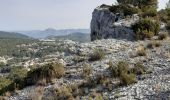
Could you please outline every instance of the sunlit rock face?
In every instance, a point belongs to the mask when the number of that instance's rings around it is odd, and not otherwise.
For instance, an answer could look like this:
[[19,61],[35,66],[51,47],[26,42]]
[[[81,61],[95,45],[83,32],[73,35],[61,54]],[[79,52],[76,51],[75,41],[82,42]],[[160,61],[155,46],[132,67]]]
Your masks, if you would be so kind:
[[170,0],[167,4],[167,8],[170,8]]
[[131,29],[131,25],[135,23],[135,22],[139,20],[139,17],[137,15],[133,15],[129,18],[127,20],[123,14],[116,13],[118,14],[112,14],[114,13],[110,12],[108,7],[97,7],[93,12],[92,16],[91,25],[91,40],[93,41],[99,39],[105,39],[112,38],[121,39],[134,40],[135,38],[135,36],[133,30]]

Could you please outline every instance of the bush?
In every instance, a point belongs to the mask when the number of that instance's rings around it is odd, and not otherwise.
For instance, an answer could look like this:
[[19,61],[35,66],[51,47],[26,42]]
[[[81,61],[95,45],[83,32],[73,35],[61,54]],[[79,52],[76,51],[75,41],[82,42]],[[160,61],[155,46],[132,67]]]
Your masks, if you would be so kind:
[[146,72],[146,68],[144,66],[141,62],[136,62],[138,63],[134,64],[134,68],[132,68],[132,73],[137,74],[135,75],[140,75],[145,73]]
[[165,23],[169,22],[168,21],[168,17],[167,10],[162,9],[162,11],[161,9],[158,13],[159,20]]
[[161,40],[163,40],[167,38],[168,37],[168,33],[164,32],[166,33],[162,33],[158,35],[158,39]]
[[5,63],[4,62],[0,62],[0,68],[5,66]]
[[132,84],[136,82],[136,75],[132,73],[128,74],[125,73],[121,75],[119,79],[120,79],[121,86],[122,85],[128,85]]
[[145,48],[142,48],[138,50],[137,53],[138,56],[146,56],[147,55],[146,52]]
[[59,78],[61,77],[65,74],[64,70],[64,66],[58,63],[50,63],[52,64],[47,64],[41,67],[36,68],[31,70],[31,71],[28,72],[28,71],[20,67],[17,67],[13,68],[8,76],[9,77],[4,78],[0,78],[0,94],[2,94],[7,91],[12,91],[16,89],[21,89],[27,86],[36,84],[40,82],[42,84],[50,83],[53,81],[51,80],[55,78]]
[[110,69],[113,76],[114,77],[115,77],[119,78],[121,85],[128,85],[133,83],[136,82],[136,76],[133,72],[132,74],[130,70],[132,69],[129,68],[129,64],[127,62],[121,61],[119,62],[118,62],[117,66],[113,67],[114,66],[110,67],[109,66],[109,71]]
[[144,13],[143,11],[142,16],[143,18],[148,17],[153,17],[157,16],[157,10],[155,9],[151,9],[151,7],[148,11],[148,8]]
[[14,90],[13,84],[11,80],[7,78],[3,77],[0,77],[0,95],[1,95],[6,92],[9,91]]
[[40,82],[42,84],[51,83],[52,81],[52,79],[56,78],[60,78],[65,74],[64,67],[62,64],[58,63],[49,63],[51,64],[47,64],[43,66],[30,71],[29,73],[28,71],[28,76],[27,76],[30,81],[31,79],[31,83],[29,84],[36,84]]
[[129,64],[127,62],[121,61],[119,63],[118,61],[117,68],[118,76],[120,77],[122,74],[127,73],[128,73],[129,69]]
[[118,77],[118,67],[113,65],[113,64],[110,60],[108,64],[109,66],[108,70],[109,69],[110,70],[113,77]]
[[160,30],[160,26],[159,22],[155,21],[150,20],[152,19],[144,18],[146,19],[142,19],[138,21],[138,22],[133,25],[132,24],[132,28],[134,32],[136,35],[136,39],[138,40],[142,40],[146,38],[151,38],[153,36],[158,34]]
[[159,42],[154,41],[150,43],[148,43],[147,48],[152,49],[156,47],[160,47],[161,45],[161,43]]
[[20,67],[14,67],[11,71],[8,77],[13,83],[14,84],[14,88],[19,89],[21,89],[26,86],[25,79],[27,76],[27,72],[29,72],[25,69]]
[[58,100],[74,100],[73,96],[70,90],[66,87],[62,87],[57,89],[56,90],[56,94],[55,99]]
[[95,52],[94,50],[93,54],[90,55],[89,61],[97,61],[103,59],[105,55],[104,51],[100,49],[95,49]]
[[133,7],[129,5],[123,4],[119,4],[121,5],[114,5],[109,8],[110,11],[115,14],[118,13],[123,13],[125,16],[130,15],[137,14],[139,10],[138,8]]
[[85,65],[83,69],[83,75],[84,77],[88,77],[92,72],[92,68],[90,66],[86,65]]

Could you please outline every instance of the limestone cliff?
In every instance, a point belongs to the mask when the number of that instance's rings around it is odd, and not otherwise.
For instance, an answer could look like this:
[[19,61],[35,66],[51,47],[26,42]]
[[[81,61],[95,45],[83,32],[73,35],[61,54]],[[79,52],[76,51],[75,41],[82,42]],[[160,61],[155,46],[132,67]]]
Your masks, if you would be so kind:
[[136,15],[134,15],[127,19],[123,19],[126,18],[122,15],[124,14],[118,14],[120,13],[115,14],[109,11],[109,7],[107,6],[100,6],[102,7],[98,7],[93,11],[91,23],[91,40],[104,39],[112,38],[121,39],[133,40],[135,39],[133,30],[131,29],[131,25],[136,22],[140,18]]

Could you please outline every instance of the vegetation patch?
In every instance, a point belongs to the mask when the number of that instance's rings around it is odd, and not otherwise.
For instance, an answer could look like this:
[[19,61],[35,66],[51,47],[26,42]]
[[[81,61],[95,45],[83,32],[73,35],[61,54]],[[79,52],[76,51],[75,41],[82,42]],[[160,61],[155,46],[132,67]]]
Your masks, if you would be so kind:
[[92,68],[88,65],[85,65],[83,68],[83,77],[89,77],[92,72]]
[[137,14],[139,10],[138,8],[130,6],[131,5],[121,4],[119,5],[115,5],[111,6],[109,10],[113,13],[115,14],[118,13],[123,13],[125,16],[130,15]]
[[160,26],[159,22],[155,21],[150,20],[152,19],[146,18],[144,19],[142,19],[137,22],[133,25],[132,26],[133,31],[134,30],[136,37],[137,40],[144,40],[145,38],[149,38],[153,37],[153,36],[158,34],[160,30]]
[[145,48],[141,48],[137,51],[137,55],[140,56],[146,56],[147,54]]
[[131,72],[137,75],[140,75],[145,73],[146,72],[146,68],[144,66],[141,62],[136,62],[138,63],[134,64],[134,68],[131,69]]
[[111,72],[113,77],[115,78],[119,78],[121,86],[122,85],[129,85],[136,82],[136,74],[132,73],[131,73],[130,69],[131,70],[129,67],[129,64],[127,62],[121,61],[119,62],[118,63],[116,66],[110,66],[109,69]]
[[105,54],[103,50],[99,49],[95,49],[94,51],[90,56],[89,61],[95,61],[102,60],[104,58]]
[[168,37],[168,33],[166,32],[159,34],[158,37],[159,40],[163,40],[167,38]]
[[38,84],[36,83],[41,84],[51,83],[52,81],[52,79],[57,78],[61,78],[65,73],[64,66],[62,64],[58,63],[49,63],[51,64],[47,64],[41,67],[35,69],[28,72],[28,76],[27,74],[29,80],[32,80],[30,84]]
[[8,76],[4,78],[0,78],[0,95],[1,95],[8,91],[12,91],[16,89],[21,89],[25,87],[30,85],[39,84],[44,85],[48,83],[52,83],[52,80],[55,78],[60,78],[65,74],[64,67],[62,64],[58,63],[49,63],[51,64],[47,64],[43,66],[33,69],[30,71],[28,71],[24,69],[21,67],[17,67],[13,68]]
[[160,47],[162,44],[160,42],[154,41],[152,42],[151,42],[147,44],[147,48],[152,49],[156,47]]

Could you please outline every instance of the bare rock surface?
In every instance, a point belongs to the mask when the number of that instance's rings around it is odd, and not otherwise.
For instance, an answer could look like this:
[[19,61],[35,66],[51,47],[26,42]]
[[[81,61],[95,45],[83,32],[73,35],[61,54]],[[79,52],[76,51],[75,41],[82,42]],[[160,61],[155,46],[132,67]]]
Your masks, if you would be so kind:
[[133,30],[131,29],[131,25],[135,23],[135,22],[139,20],[139,19],[138,15],[132,15],[130,19],[124,19],[125,15],[124,17],[123,15],[118,13],[119,14],[114,14],[108,10],[110,9],[106,7],[97,7],[93,12],[92,16],[91,25],[91,40],[101,39],[105,39],[112,38],[121,39],[134,40],[135,38],[135,36]]

